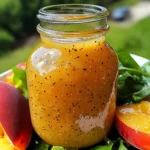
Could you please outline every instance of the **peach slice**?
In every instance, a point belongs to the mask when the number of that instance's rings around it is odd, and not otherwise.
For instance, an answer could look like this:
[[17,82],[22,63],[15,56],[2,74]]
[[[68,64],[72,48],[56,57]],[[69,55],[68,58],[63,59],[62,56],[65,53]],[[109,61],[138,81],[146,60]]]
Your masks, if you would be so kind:
[[0,150],[15,150],[14,146],[11,144],[11,142],[8,137],[4,131],[4,130],[1,124],[0,125]]
[[30,141],[32,134],[32,127],[30,118],[29,107],[28,102],[16,88],[11,85],[1,81],[0,84],[0,150],[25,150],[27,147]]
[[116,125],[119,132],[122,137],[128,142],[135,147],[144,150],[150,150],[150,102],[146,101],[143,101],[137,104],[134,104],[119,106],[116,111]]

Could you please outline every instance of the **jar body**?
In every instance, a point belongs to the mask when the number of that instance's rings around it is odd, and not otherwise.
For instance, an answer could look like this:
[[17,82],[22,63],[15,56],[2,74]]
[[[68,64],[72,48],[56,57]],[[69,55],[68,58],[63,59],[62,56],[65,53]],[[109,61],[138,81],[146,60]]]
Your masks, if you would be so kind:
[[116,88],[118,68],[118,62],[116,54],[113,50],[105,41],[105,37],[101,36],[97,38],[89,40],[77,42],[63,43],[54,42],[50,38],[42,36],[42,43],[30,56],[27,63],[27,76],[29,95],[29,100],[32,124],[36,132],[43,140],[52,145],[58,145],[66,147],[78,148],[92,146],[105,138],[112,124],[116,106]]

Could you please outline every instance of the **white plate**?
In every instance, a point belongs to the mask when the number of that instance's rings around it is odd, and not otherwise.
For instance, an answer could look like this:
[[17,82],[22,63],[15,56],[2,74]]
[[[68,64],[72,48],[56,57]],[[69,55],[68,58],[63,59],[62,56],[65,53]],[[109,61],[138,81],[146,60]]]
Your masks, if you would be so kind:
[[[132,54],[131,55],[134,60],[136,60],[136,61],[141,67],[144,63],[148,62],[148,59],[144,58],[143,57]],[[11,70],[7,70],[9,71],[6,71],[0,74],[0,80],[4,80],[7,75],[7,74],[11,72]]]

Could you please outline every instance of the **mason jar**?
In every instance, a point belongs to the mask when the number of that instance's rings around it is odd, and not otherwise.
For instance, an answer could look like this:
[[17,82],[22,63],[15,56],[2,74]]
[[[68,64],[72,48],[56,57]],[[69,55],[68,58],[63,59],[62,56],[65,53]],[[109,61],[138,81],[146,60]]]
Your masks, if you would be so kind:
[[63,4],[59,5],[48,6],[40,9],[37,16],[41,23],[37,27],[38,32],[40,33],[41,41],[40,45],[35,49],[32,52],[27,61],[27,78],[29,94],[29,101],[32,124],[36,132],[43,140],[52,145],[62,146],[72,148],[79,148],[91,146],[103,140],[107,135],[111,127],[113,121],[116,105],[116,88],[118,69],[118,59],[116,54],[112,48],[105,42],[105,36],[109,28],[107,21],[108,12],[106,8],[97,5],[81,4]]

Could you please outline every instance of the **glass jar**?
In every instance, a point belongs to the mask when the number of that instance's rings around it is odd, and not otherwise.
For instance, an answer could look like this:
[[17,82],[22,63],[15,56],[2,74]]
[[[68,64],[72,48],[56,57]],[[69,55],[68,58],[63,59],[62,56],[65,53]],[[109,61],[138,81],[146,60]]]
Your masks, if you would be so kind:
[[105,42],[105,35],[109,28],[107,24],[107,19],[108,13],[106,8],[100,6],[84,4],[64,4],[60,5],[57,5],[45,7],[39,10],[38,17],[41,23],[36,27],[41,37],[41,43],[31,54],[27,62],[27,78],[29,94],[29,100],[32,123],[36,132],[43,140],[52,145],[58,145],[71,148],[78,148],[92,146],[105,138],[112,124],[116,106],[116,84],[118,69],[118,59],[113,49]]

